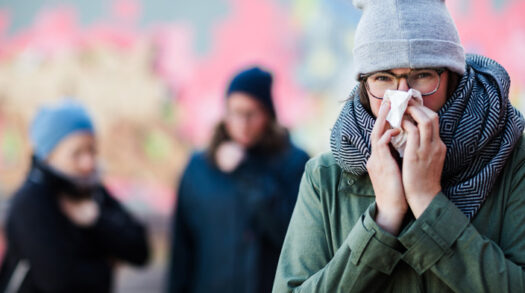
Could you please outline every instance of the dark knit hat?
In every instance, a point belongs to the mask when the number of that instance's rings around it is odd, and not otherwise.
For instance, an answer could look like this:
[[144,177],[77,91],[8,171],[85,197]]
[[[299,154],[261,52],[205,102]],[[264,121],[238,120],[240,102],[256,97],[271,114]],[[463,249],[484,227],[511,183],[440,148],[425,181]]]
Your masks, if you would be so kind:
[[232,80],[227,90],[226,97],[228,98],[233,92],[240,92],[248,94],[263,104],[274,119],[276,114],[272,98],[271,87],[272,89],[272,77],[271,73],[263,70],[258,67],[252,67],[237,74]]

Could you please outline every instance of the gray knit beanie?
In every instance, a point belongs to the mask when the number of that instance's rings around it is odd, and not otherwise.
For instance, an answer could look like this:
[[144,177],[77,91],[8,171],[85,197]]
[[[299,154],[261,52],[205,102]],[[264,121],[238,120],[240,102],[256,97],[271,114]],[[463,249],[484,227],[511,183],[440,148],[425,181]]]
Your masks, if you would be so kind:
[[358,74],[397,68],[445,67],[454,72],[463,74],[465,70],[465,56],[456,27],[445,5],[444,0],[352,0],[355,6],[363,10],[362,16],[356,29],[353,53],[355,66]]

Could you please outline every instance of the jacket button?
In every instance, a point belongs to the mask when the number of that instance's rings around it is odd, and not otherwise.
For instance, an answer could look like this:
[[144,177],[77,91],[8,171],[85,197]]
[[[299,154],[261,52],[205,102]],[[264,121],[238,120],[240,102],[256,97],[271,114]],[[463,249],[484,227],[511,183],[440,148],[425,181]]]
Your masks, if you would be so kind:
[[348,179],[347,182],[350,186],[351,185],[355,183],[355,180],[353,179]]

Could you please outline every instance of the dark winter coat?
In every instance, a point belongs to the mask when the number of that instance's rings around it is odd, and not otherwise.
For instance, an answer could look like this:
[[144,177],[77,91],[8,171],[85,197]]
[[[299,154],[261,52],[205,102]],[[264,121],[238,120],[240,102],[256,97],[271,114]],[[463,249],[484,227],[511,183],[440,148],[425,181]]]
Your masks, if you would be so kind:
[[55,189],[42,174],[42,170],[34,165],[22,187],[13,196],[6,224],[7,250],[0,273],[0,291],[4,291],[19,261],[26,261],[30,268],[21,286],[20,292],[111,292],[113,265],[116,261],[125,261],[137,265],[142,265],[147,261],[149,252],[145,228],[138,222],[101,186],[96,189],[94,196],[100,207],[100,215],[93,227],[85,228],[73,224],[60,210]]
[[169,275],[169,292],[211,293],[270,292],[282,243],[297,196],[300,181],[308,155],[291,144],[285,151],[274,155],[267,155],[253,151],[248,153],[247,159],[232,173],[221,172],[211,161],[206,153],[200,152],[193,155],[183,175],[178,192],[178,202],[173,225],[173,239],[171,253],[171,265]]

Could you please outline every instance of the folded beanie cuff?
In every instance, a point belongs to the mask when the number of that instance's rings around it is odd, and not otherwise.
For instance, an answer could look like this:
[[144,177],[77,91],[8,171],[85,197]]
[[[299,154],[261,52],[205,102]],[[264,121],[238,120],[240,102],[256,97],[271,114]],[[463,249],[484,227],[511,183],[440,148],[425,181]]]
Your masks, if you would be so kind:
[[66,138],[71,135],[75,133],[85,133],[94,134],[94,130],[91,126],[88,125],[74,129],[69,129],[65,131],[51,131],[47,133],[46,139],[40,139],[38,144],[34,148],[34,154],[38,159],[43,160],[47,159],[56,147]]
[[461,74],[465,73],[465,55],[462,45],[450,41],[430,39],[413,39],[411,40],[392,40],[368,42],[355,47],[353,51],[355,66],[357,73],[357,78],[359,78],[359,74],[398,68],[414,68],[437,67],[445,67],[454,72]]

